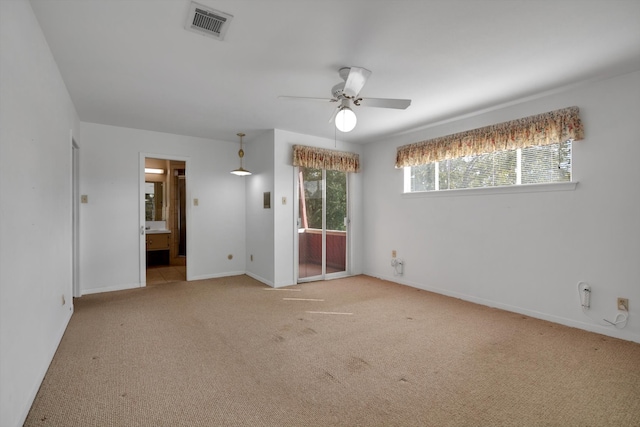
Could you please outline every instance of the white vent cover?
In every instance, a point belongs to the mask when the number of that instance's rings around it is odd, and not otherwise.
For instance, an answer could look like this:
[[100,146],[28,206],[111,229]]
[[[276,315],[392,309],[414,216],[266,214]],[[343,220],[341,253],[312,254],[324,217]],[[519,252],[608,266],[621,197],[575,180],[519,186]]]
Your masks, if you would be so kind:
[[223,40],[233,16],[229,14],[212,9],[195,2],[191,2],[186,24],[184,29],[212,37],[221,41]]

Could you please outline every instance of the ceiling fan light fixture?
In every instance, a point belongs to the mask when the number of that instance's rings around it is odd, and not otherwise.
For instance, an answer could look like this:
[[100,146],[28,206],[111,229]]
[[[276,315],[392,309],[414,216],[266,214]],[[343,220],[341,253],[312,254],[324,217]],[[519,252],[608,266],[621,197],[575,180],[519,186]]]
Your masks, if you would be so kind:
[[360,67],[341,67],[338,72],[340,77],[343,81],[333,86],[331,91],[332,99],[289,96],[280,96],[277,98],[286,99],[311,100],[316,101],[336,103],[340,103],[338,107],[333,110],[329,123],[333,122],[338,130],[345,133],[352,131],[355,127],[357,122],[357,118],[351,107],[354,105],[359,108],[362,107],[370,107],[400,109],[407,109],[411,104],[411,99],[371,98],[366,98],[360,97],[361,90],[367,81],[371,74],[370,70]]
[[240,137],[240,150],[238,151],[238,155],[240,159],[240,167],[230,172],[232,174],[239,176],[246,176],[251,175],[251,172],[243,168],[242,163],[242,162],[244,155],[244,151],[242,147],[242,139],[245,135],[245,134],[241,132],[236,135]]
[[352,131],[355,127],[357,122],[357,118],[352,109],[346,106],[342,106],[338,112],[335,119],[335,124],[337,129],[342,132],[348,132]]

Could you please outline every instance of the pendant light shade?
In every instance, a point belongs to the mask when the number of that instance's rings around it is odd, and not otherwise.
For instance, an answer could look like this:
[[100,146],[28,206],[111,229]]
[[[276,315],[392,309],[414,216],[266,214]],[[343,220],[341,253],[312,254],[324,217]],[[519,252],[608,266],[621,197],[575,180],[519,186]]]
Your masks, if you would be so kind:
[[353,130],[356,126],[357,120],[355,113],[347,106],[341,107],[336,116],[335,121],[336,128],[342,132],[349,132]]
[[240,159],[240,167],[230,172],[232,173],[232,174],[240,176],[244,176],[251,175],[251,172],[243,168],[242,163],[243,158],[244,156],[244,152],[242,146],[242,139],[245,135],[246,134],[240,132],[236,135],[240,137],[240,150],[238,151],[238,155]]

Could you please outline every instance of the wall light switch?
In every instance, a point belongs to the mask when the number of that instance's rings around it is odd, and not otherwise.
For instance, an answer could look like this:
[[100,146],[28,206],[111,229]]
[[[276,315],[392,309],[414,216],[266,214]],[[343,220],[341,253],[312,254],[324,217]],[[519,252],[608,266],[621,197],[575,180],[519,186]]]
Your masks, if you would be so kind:
[[193,200],[193,204],[194,206],[198,206],[199,204],[199,200],[198,198],[194,198]]
[[282,205],[286,205],[287,201],[287,198],[286,197],[282,197]]
[[80,202],[84,204],[88,203],[88,195],[81,195],[80,198]]

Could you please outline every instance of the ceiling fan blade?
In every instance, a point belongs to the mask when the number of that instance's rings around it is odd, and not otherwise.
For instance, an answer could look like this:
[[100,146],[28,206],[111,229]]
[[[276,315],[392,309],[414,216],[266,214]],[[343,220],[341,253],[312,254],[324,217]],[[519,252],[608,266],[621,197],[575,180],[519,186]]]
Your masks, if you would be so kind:
[[397,99],[375,98],[362,98],[353,102],[357,105],[367,107],[389,108],[398,109],[405,109],[409,107],[411,103],[411,99]]
[[278,99],[289,100],[301,100],[325,102],[337,102],[337,99],[329,98],[322,98],[308,97],[286,96],[278,96]]
[[350,97],[356,97],[360,92],[362,88],[371,74],[371,71],[364,68],[356,67],[351,67],[343,90],[344,94]]

